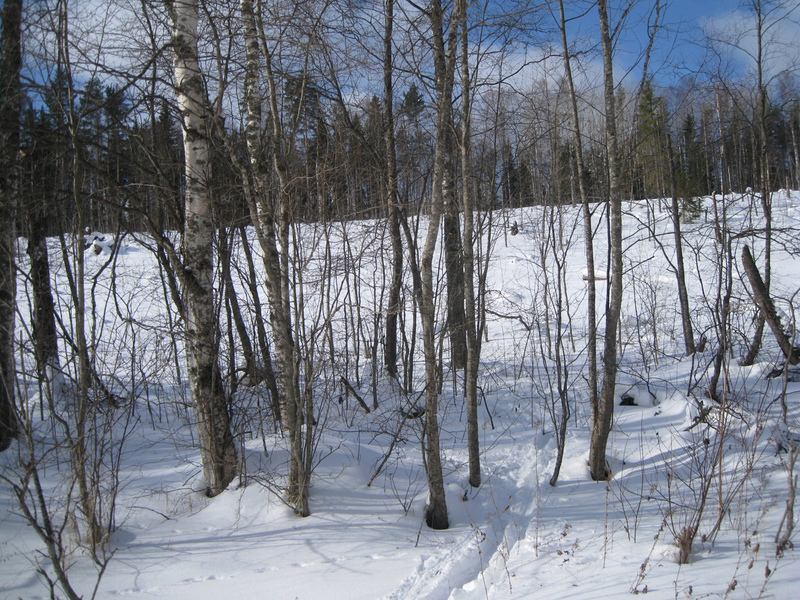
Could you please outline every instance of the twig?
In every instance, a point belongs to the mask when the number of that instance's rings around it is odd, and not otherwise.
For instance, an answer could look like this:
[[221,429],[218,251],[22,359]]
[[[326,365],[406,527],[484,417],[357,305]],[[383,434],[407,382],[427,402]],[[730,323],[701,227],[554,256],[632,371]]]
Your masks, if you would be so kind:
[[521,315],[507,315],[496,312],[486,308],[485,312],[494,316],[505,319],[519,320],[520,322],[525,328],[529,332],[533,330],[533,325],[529,325],[525,321]]
[[379,474],[382,470],[392,453],[394,447],[398,439],[402,429],[405,423],[405,419],[402,419],[399,426],[392,439],[390,446],[383,459],[378,467],[376,471],[367,483],[368,488],[374,480]]

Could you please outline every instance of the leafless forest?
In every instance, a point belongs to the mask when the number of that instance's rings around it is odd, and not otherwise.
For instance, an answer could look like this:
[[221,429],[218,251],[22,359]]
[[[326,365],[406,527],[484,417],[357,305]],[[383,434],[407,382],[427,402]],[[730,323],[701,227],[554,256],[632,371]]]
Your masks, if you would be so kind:
[[[606,449],[615,411],[626,294],[635,293],[643,364],[657,364],[660,356],[699,357],[692,392],[707,406],[728,407],[728,366],[762,361],[766,347],[782,349],[770,359],[786,378],[798,358],[789,317],[771,295],[772,258],[776,251],[797,253],[797,232],[775,225],[772,200],[779,190],[800,190],[800,87],[797,3],[761,0],[730,3],[736,19],[687,23],[663,0],[575,2],[362,1],[153,0],[6,0],[2,9],[0,184],[0,447],[9,455],[0,477],[47,548],[53,585],[77,599],[65,569],[64,531],[73,526],[101,573],[112,556],[105,543],[114,530],[118,467],[132,429],[132,405],[152,407],[147,394],[159,392],[174,398],[200,452],[206,495],[217,496],[243,475],[242,439],[278,433],[286,443],[287,467],[265,483],[301,518],[310,514],[309,493],[329,415],[346,401],[365,414],[378,408],[384,388],[396,391],[402,416],[392,447],[404,426],[420,428],[429,496],[424,519],[431,529],[448,529],[438,411],[443,388],[463,398],[470,486],[482,484],[479,422],[488,320],[514,321],[540,334],[535,352],[552,379],[547,409],[560,454],[549,483],[556,486],[578,386],[588,405],[591,479],[601,482],[610,476]],[[541,232],[542,321],[504,310],[488,282],[495,249],[530,228]],[[638,227],[661,245],[678,297],[668,300],[677,320],[670,340],[656,329],[663,310],[657,280],[640,277],[648,257],[634,259],[621,223],[639,199]],[[116,284],[121,249],[135,243],[153,256],[158,270],[137,283]],[[584,288],[578,302],[569,293],[563,259],[577,239],[583,247]],[[699,221],[714,225],[715,250],[701,252],[681,232]],[[697,273],[701,263],[714,272],[699,300],[687,290],[687,273]],[[703,514],[675,532],[686,563]],[[64,484],[45,494],[40,477],[57,464]],[[792,544],[793,503],[777,542],[781,553]],[[748,216],[747,227],[729,225],[731,197]],[[542,223],[519,222],[522,207],[541,207]],[[580,230],[568,229],[564,207],[581,211]],[[704,502],[717,474],[712,465],[697,494]],[[149,305],[125,291],[146,286]],[[784,443],[794,469],[797,442]]]

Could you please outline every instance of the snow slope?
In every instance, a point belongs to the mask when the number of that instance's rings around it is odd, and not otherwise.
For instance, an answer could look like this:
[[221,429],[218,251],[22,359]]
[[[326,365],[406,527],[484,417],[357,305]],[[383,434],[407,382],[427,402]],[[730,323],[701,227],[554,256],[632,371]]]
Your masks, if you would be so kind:
[[[245,459],[241,477],[217,498],[205,499],[182,386],[176,384],[164,329],[170,323],[154,258],[137,240],[127,239],[116,261],[116,290],[126,310],[145,326],[136,332],[111,310],[103,325],[103,367],[138,393],[136,402],[122,406],[129,433],[120,460],[121,489],[116,508],[117,530],[108,542],[113,554],[95,592],[98,598],[353,600],[425,600],[611,598],[646,592],[657,598],[796,598],[800,575],[794,549],[776,559],[774,541],[787,499],[787,453],[775,451],[800,421],[800,384],[765,377],[777,363],[778,350],[767,332],[759,364],[742,368],[732,359],[727,378],[727,398],[735,410],[724,414],[701,393],[715,344],[709,314],[716,282],[714,230],[709,216],[686,226],[688,276],[696,329],[709,337],[706,353],[683,358],[674,277],[668,268],[673,252],[666,214],[637,203],[625,203],[626,277],[618,396],[632,395],[637,405],[617,407],[609,449],[610,481],[592,482],[587,469],[589,413],[585,380],[585,266],[579,210],[563,210],[563,244],[545,251],[546,217],[541,207],[510,212],[497,218],[520,222],[519,236],[497,229],[488,280],[489,319],[480,377],[483,484],[479,489],[468,488],[464,404],[447,371],[440,414],[450,530],[430,531],[422,522],[427,493],[418,422],[406,422],[384,470],[368,485],[401,423],[401,395],[390,381],[379,382],[379,409],[366,415],[351,398],[325,411],[308,518],[297,518],[275,492],[286,469],[285,443],[273,430],[254,427],[240,438]],[[20,515],[7,482],[0,489],[0,598],[47,598],[50,592],[37,569],[52,572],[41,543]],[[557,394],[547,349],[557,325],[552,310],[557,279],[552,257],[563,251],[566,273],[564,331],[573,409],[559,482],[549,486],[557,451],[548,402]],[[800,288],[800,267],[792,237],[800,225],[800,194],[779,193],[773,203],[779,232],[773,260],[773,292],[780,299],[791,298]],[[98,571],[66,528],[64,536],[71,551],[69,579],[84,598],[92,597]],[[675,541],[696,514],[705,484],[710,488],[689,564],[678,565]],[[733,329],[746,331],[753,318],[745,287],[735,282]],[[730,228],[743,231],[759,221],[743,198],[728,201]],[[380,235],[380,225],[364,223],[348,234],[366,250]],[[56,499],[64,484],[63,470],[45,469],[45,491]],[[62,311],[70,306],[62,267],[54,273]],[[104,271],[98,278],[98,297],[112,303],[110,283]],[[91,256],[88,278],[99,271],[110,249]],[[37,415],[39,394],[22,384],[23,396]],[[19,446],[0,456],[9,477]],[[784,385],[788,419],[782,422],[780,399]],[[370,376],[364,375],[360,392],[370,398]],[[793,316],[791,303],[779,300],[782,312]],[[710,407],[706,423],[696,421],[701,409]],[[604,257],[598,252],[598,274],[605,274]],[[596,249],[604,245],[603,227],[599,227]],[[142,359],[143,368],[132,367],[131,355]],[[114,349],[136,348],[120,358]]]

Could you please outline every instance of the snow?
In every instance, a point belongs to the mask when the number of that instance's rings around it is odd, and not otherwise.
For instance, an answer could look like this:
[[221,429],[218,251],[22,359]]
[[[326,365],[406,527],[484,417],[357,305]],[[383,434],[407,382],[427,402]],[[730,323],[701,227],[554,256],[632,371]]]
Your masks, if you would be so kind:
[[[121,313],[135,316],[139,329],[109,309],[102,320],[101,371],[135,392],[136,399],[113,411],[116,429],[127,423],[114,532],[107,547],[114,553],[97,587],[97,598],[335,600],[606,599],[647,592],[658,598],[794,598],[800,577],[795,550],[776,558],[774,541],[787,499],[786,453],[776,452],[777,441],[787,447],[798,431],[800,383],[786,383],[787,425],[781,418],[782,378],[766,378],[779,360],[779,350],[767,332],[758,365],[738,367],[741,339],[729,368],[726,397],[736,408],[725,414],[703,394],[715,342],[708,315],[716,283],[714,225],[703,220],[684,226],[689,290],[696,329],[710,339],[705,354],[683,356],[676,287],[667,261],[675,258],[666,214],[658,214],[657,240],[639,225],[648,213],[638,203],[626,203],[626,291],[617,395],[634,397],[635,406],[616,406],[608,454],[612,475],[608,482],[592,482],[588,471],[589,409],[585,385],[585,262],[579,209],[566,207],[563,218],[574,225],[565,255],[567,312],[561,327],[567,341],[572,415],[558,484],[549,486],[558,448],[544,400],[558,399],[551,359],[546,359],[547,335],[558,324],[543,302],[554,293],[552,254],[542,255],[541,207],[513,211],[505,219],[521,223],[519,235],[496,239],[489,275],[488,339],[482,349],[480,421],[483,483],[477,490],[468,487],[464,403],[447,370],[440,412],[449,530],[433,532],[422,523],[427,492],[418,422],[408,422],[384,470],[368,486],[400,423],[401,394],[391,382],[379,381],[379,408],[367,415],[351,398],[324,411],[310,502],[312,515],[301,520],[282,502],[279,489],[286,472],[286,442],[269,427],[253,426],[239,437],[244,469],[225,493],[206,499],[184,386],[176,383],[167,328],[169,320],[156,261],[139,239],[125,238],[116,264]],[[20,515],[7,481],[0,482],[0,598],[47,598],[51,594],[37,568],[53,572],[39,539]],[[790,324],[791,299],[800,287],[800,263],[790,243],[773,245],[773,292]],[[112,256],[113,236],[92,234],[99,252],[87,251],[87,280],[98,274],[98,305],[113,305],[109,270],[102,267]],[[67,526],[70,582],[85,599],[92,596],[98,571]],[[711,486],[689,564],[678,565],[675,540],[695,515],[704,482]],[[379,223],[343,225],[356,257],[381,248]],[[775,194],[776,232],[800,226],[800,193]],[[754,316],[745,286],[736,280],[734,330],[747,331]],[[729,224],[744,231],[756,219],[745,200],[729,199]],[[58,499],[65,483],[64,466],[43,468],[45,492]],[[59,310],[68,310],[71,303],[59,254],[53,253]],[[260,388],[242,391],[242,423],[255,414]],[[1,456],[4,476],[9,476],[21,446],[16,444]],[[19,388],[37,419],[39,397],[28,382]],[[723,447],[722,472],[711,474],[709,458],[718,446]],[[371,398],[370,376],[362,374],[361,396]],[[605,281],[598,281],[598,308],[604,307]],[[764,245],[750,241],[760,265]],[[373,266],[360,277],[380,282]],[[548,288],[542,281],[542,263],[550,268]],[[24,278],[20,278],[20,298],[27,298]],[[603,226],[594,247],[603,248]]]

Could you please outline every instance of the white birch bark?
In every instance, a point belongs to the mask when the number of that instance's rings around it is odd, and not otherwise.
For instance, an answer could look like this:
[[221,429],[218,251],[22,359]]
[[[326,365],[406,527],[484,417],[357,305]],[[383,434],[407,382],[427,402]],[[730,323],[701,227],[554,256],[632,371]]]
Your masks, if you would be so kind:
[[209,497],[221,493],[234,478],[236,471],[236,452],[230,427],[228,404],[218,366],[218,325],[214,308],[212,243],[214,229],[208,185],[210,178],[208,124],[203,77],[197,56],[198,0],[168,0],[167,5],[173,28],[174,73],[176,93],[182,124],[185,159],[185,223],[183,235],[184,267],[183,278],[186,312],[186,345],[190,391],[194,408],[205,479]]
[[445,47],[443,27],[443,10],[439,0],[431,2],[430,17],[433,39],[433,51],[436,76],[437,110],[437,133],[431,196],[430,222],[424,245],[421,264],[421,292],[420,311],[423,334],[423,345],[425,361],[426,407],[425,424],[427,469],[429,488],[429,502],[426,514],[427,525],[434,529],[446,529],[449,525],[444,489],[439,440],[437,359],[435,343],[435,303],[433,283],[433,262],[444,206],[444,194],[445,160],[447,128],[452,124],[452,96],[458,23],[458,14],[451,15],[447,46]]
[[[308,408],[305,415],[305,430],[303,426],[304,407],[298,384],[296,346],[292,330],[288,252],[289,246],[289,226],[291,218],[289,207],[289,180],[282,148],[282,128],[278,108],[277,94],[270,54],[263,37],[259,37],[260,23],[252,0],[242,0],[240,4],[246,53],[245,98],[248,112],[246,120],[246,138],[254,184],[246,189],[251,215],[263,253],[272,332],[275,345],[276,359],[274,369],[280,404],[282,425],[288,430],[290,441],[290,469],[287,493],[287,500],[298,515],[306,517],[310,514],[308,495],[311,471],[309,441],[313,433],[313,416]],[[259,50],[264,59],[272,139],[272,147],[268,148],[262,143],[261,128],[261,96],[259,82],[260,59]],[[271,156],[279,184],[277,219],[266,192],[266,166],[260,157],[267,151]]]

